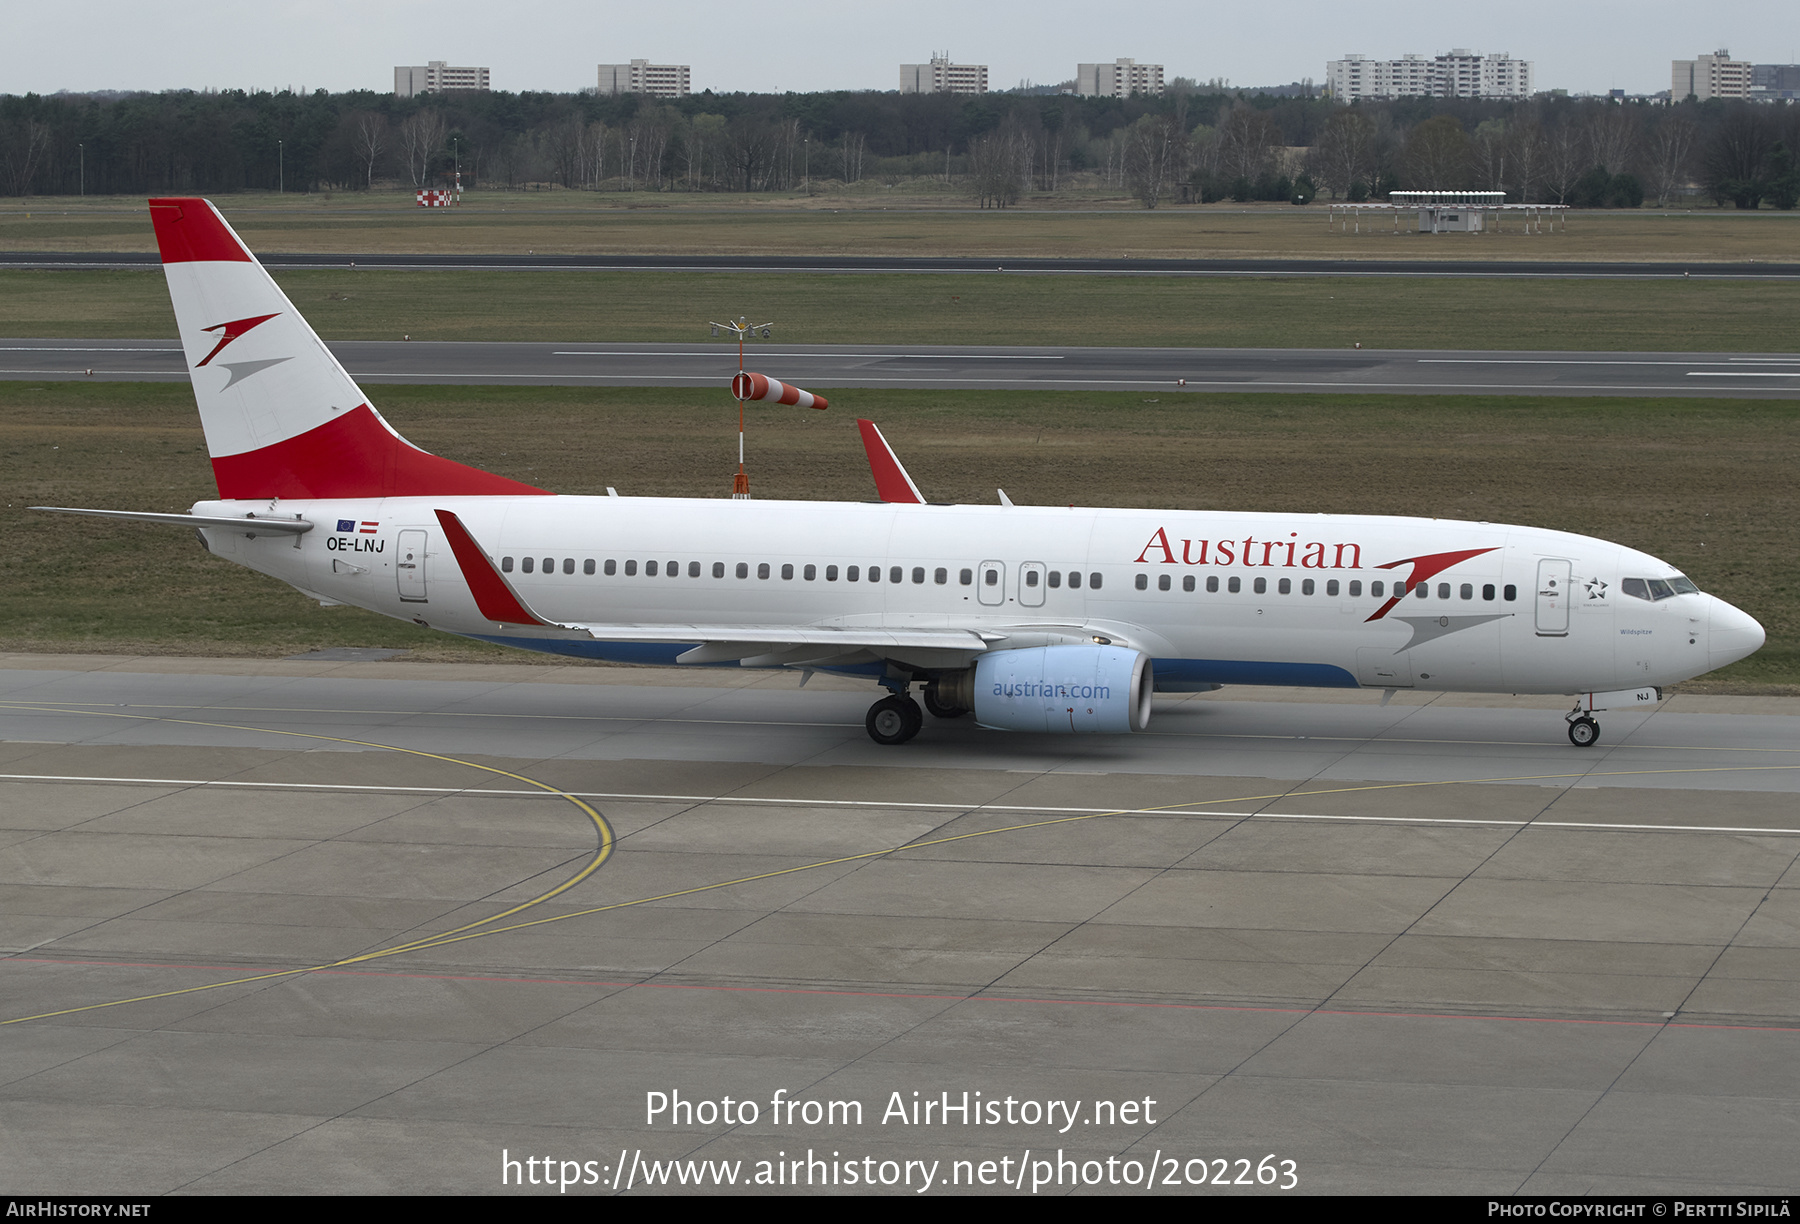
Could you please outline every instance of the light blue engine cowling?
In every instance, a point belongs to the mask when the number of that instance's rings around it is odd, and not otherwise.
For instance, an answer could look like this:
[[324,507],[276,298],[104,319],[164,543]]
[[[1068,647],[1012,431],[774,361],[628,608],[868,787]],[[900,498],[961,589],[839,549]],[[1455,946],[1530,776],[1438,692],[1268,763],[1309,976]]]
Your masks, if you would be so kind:
[[1002,650],[981,656],[976,662],[972,687],[973,709],[977,722],[989,728],[1054,733],[1117,733],[1143,730],[1150,718],[1154,681],[1150,659],[1140,652],[1115,646],[1065,645],[1026,649]]

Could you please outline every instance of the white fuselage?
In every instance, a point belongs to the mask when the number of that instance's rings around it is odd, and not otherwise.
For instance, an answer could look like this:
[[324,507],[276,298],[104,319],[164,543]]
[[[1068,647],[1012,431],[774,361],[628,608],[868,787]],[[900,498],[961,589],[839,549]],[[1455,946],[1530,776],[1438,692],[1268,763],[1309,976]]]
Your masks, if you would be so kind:
[[[982,633],[995,649],[1105,637],[1151,656],[1159,689],[1238,683],[1569,694],[1675,683],[1744,656],[1763,642],[1754,619],[1698,591],[1649,600],[1626,595],[1624,579],[1678,579],[1672,567],[1641,552],[1592,538],[1536,528],[1418,518],[1031,507],[521,496],[282,501],[274,512],[316,524],[297,538],[204,529],[212,551],[319,596],[468,636],[589,658],[671,663],[701,639],[682,636],[682,626],[731,625],[964,629]],[[559,625],[668,627],[654,642],[502,625],[484,617],[439,528],[438,509],[454,512],[526,605]],[[268,503],[204,502],[194,514],[270,513]],[[960,662],[921,650],[903,660],[921,673]],[[1405,582],[1424,574],[1432,557],[1442,567],[1396,603]],[[880,663],[839,669],[877,675]]]

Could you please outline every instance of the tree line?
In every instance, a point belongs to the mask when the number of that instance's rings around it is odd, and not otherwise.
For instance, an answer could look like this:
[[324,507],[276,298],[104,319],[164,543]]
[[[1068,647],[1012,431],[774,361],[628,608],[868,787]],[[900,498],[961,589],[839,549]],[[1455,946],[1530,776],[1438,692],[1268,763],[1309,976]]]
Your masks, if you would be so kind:
[[1721,205],[1793,208],[1800,193],[1800,105],[1712,101],[1669,106],[1549,96],[1528,100],[1408,99],[1340,105],[1327,98],[1233,94],[1181,81],[1162,96],[1123,99],[1011,94],[969,96],[854,92],[770,95],[705,93],[681,99],[542,93],[446,93],[403,99],[373,92],[247,93],[239,91],[0,96],[0,193],[8,196],[371,189],[379,185],[498,187],[548,186],[590,190],[781,192],[814,185],[938,179],[983,207],[1004,207],[1075,182],[1127,192],[1149,208],[1169,200],[1363,200],[1404,188],[1475,188],[1504,191],[1509,201],[1629,208],[1698,190]]

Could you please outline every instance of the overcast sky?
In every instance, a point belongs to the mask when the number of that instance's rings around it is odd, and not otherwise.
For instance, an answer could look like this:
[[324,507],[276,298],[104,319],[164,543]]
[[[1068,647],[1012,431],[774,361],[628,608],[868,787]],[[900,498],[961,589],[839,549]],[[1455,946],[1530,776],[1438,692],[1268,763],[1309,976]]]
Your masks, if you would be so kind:
[[694,90],[761,92],[896,88],[898,66],[947,50],[955,62],[987,64],[991,89],[1071,79],[1077,63],[1128,57],[1165,66],[1167,75],[1254,85],[1324,78],[1326,61],[1354,51],[1382,59],[1462,47],[1532,60],[1537,87],[1583,92],[1667,90],[1670,61],[1727,47],[1736,59],[1783,63],[1800,61],[1800,23],[1793,0],[1739,0],[1709,5],[1677,0],[1574,0],[1435,6],[1291,0],[1273,4],[1209,5],[1187,0],[1139,0],[1120,9],[1090,0],[915,0],[884,4],[837,0],[685,0],[661,3],[567,0],[10,0],[0,34],[0,93],[201,88],[391,90],[393,66],[436,60],[490,67],[494,89],[572,91],[595,85],[595,65],[638,58],[691,65]]

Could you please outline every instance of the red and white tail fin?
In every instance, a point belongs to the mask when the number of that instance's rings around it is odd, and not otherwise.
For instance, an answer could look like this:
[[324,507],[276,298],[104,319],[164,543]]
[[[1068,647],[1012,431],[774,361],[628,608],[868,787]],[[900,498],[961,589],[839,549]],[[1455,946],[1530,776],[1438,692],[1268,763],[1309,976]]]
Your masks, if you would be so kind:
[[205,199],[152,199],[148,203],[220,494],[225,499],[537,494],[545,491],[432,455],[406,442],[382,418],[212,204]]
[[861,419],[857,422],[880,500],[885,503],[903,503],[924,504],[925,500],[876,425],[872,421]]

